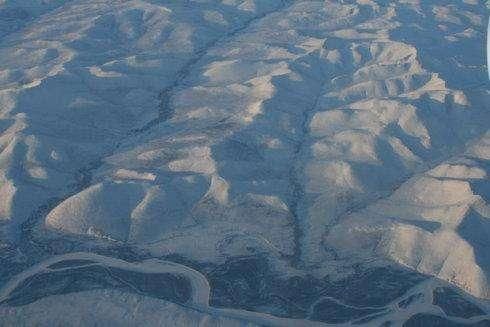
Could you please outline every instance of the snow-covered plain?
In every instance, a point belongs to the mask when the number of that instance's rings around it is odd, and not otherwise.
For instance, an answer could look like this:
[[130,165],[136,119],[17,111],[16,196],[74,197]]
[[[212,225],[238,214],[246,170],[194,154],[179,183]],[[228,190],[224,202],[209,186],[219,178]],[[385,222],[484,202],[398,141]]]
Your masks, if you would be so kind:
[[[211,304],[292,319],[315,322],[377,325],[390,321],[396,325],[437,324],[490,324],[490,203],[489,163],[490,157],[490,94],[485,63],[485,34],[488,12],[482,0],[327,0],[323,1],[263,0],[0,0],[0,266],[0,286],[29,266],[59,253],[87,251],[133,260],[156,258],[192,266],[211,281]],[[147,313],[128,313],[137,301],[138,307],[166,312],[182,325],[228,325],[258,322],[248,317],[224,317],[221,311],[196,313],[178,301],[156,299],[147,294],[124,294],[124,300],[111,300],[118,291],[79,289],[80,293],[59,291],[22,306],[0,303],[0,324],[33,324],[42,314],[42,324],[66,324],[72,315],[56,321],[61,312],[74,310],[72,303],[82,302],[81,313],[94,302],[100,303],[99,317],[113,311],[119,324],[140,324]],[[238,275],[247,275],[248,267],[233,270],[235,264],[254,258],[266,272],[252,280],[236,280]],[[368,281],[353,293],[337,294],[338,285],[355,284],[364,278]],[[467,308],[454,316],[433,300],[441,296],[454,307]],[[260,284],[259,299],[244,300],[255,284]],[[379,281],[367,280],[373,270],[388,274]],[[167,318],[152,317],[146,324],[170,324]],[[286,296],[286,288],[297,282],[307,284]],[[370,292],[382,294],[393,290],[382,304]],[[399,304],[415,295],[415,301],[405,307]],[[294,325],[298,320],[278,321]],[[370,315],[370,321],[355,320]]]

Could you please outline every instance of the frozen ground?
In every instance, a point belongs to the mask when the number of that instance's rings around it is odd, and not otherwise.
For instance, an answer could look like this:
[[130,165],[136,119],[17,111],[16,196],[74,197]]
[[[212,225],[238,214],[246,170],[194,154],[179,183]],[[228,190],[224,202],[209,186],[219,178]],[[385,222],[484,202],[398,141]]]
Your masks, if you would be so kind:
[[[0,0],[0,314],[0,324],[78,324],[96,302],[98,310],[86,325],[104,324],[103,317],[122,325],[168,325],[173,319],[181,325],[302,325],[332,324],[429,326],[490,325],[490,180],[490,92],[486,69],[485,40],[488,12],[482,0],[346,0],[342,1],[244,0],[71,0]],[[196,277],[209,288],[205,305],[189,298]],[[75,263],[50,274],[43,263],[61,261],[66,255]],[[176,265],[184,270],[139,271],[149,261],[160,267]],[[162,294],[158,282],[176,290]]]

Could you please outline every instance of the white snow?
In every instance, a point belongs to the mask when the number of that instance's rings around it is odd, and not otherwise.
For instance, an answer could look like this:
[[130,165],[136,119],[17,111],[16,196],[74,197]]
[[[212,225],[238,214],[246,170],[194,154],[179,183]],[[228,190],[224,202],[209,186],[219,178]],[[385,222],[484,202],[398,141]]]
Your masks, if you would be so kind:
[[[196,261],[218,263],[235,256],[261,252],[286,274],[303,270],[317,277],[375,258],[442,278],[481,298],[490,298],[489,263],[483,254],[490,245],[490,235],[480,236],[490,229],[488,194],[488,161],[490,157],[490,98],[482,48],[485,28],[485,6],[477,1],[352,1],[206,0],[170,1],[130,0],[16,1],[0,1],[0,244],[16,246],[25,221],[35,219],[34,237],[49,238],[62,234],[79,237],[82,241],[127,242],[158,256],[177,254]],[[45,215],[38,212],[54,199],[60,199]],[[483,229],[470,225],[476,211]],[[186,310],[167,304],[172,312]],[[105,298],[107,293],[99,292],[93,296]]]

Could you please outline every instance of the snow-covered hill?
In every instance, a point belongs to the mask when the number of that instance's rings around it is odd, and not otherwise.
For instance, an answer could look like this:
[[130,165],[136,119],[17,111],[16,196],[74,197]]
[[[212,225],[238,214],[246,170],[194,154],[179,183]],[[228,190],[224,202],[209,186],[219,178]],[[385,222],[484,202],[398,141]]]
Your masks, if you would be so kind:
[[[78,251],[96,252],[129,260],[155,258],[180,262],[202,272],[211,281],[211,304],[295,319],[343,324],[367,316],[374,325],[389,321],[397,324],[488,323],[490,291],[490,209],[489,205],[490,95],[485,63],[485,34],[488,12],[482,0],[328,0],[324,1],[262,0],[71,0],[0,0],[0,237],[3,283],[28,266],[57,254]],[[26,307],[4,304],[14,316],[36,316],[36,310],[70,298],[72,292],[56,291]],[[86,292],[77,294],[74,302],[106,297],[110,293]],[[149,299],[131,298],[143,306],[169,306]],[[454,315],[443,305],[464,308]],[[187,310],[172,307],[172,314],[186,315]],[[25,297],[33,297],[29,287],[22,288]],[[19,321],[9,315],[4,323]],[[296,325],[297,320],[279,322]],[[142,317],[133,315],[135,325]],[[62,279],[50,279],[55,286]],[[66,303],[60,310],[71,310]]]

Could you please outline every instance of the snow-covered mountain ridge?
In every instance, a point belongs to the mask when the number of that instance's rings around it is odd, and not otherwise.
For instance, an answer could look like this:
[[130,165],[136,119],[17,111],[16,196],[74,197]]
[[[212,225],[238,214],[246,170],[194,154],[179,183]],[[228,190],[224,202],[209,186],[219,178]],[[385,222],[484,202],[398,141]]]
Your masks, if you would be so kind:
[[[386,1],[198,0],[176,1],[138,0],[0,1],[0,256],[5,263],[5,282],[27,266],[66,252],[88,251],[133,260],[156,258],[190,265],[211,280],[211,304],[311,322],[349,323],[368,315],[375,326],[389,321],[410,326],[417,314],[446,319],[446,323],[488,323],[490,291],[490,215],[489,202],[490,102],[484,46],[488,12],[483,2],[474,0]],[[344,297],[336,292],[342,283],[355,284],[376,270],[386,275],[375,292],[393,291],[384,301],[367,296],[370,285]],[[435,298],[452,299],[446,288],[480,308],[478,314],[452,316]],[[257,259],[265,275],[237,283],[231,266]],[[312,281],[307,295],[274,288],[275,286]],[[65,292],[53,291],[48,298],[13,308],[28,311],[46,305]],[[240,300],[229,294],[244,298],[259,280],[263,281],[261,299]],[[404,309],[398,303],[403,295],[426,294]],[[80,301],[91,300],[91,291],[76,294]],[[240,266],[235,273],[243,275],[248,268]],[[391,277],[399,286],[388,285]]]

